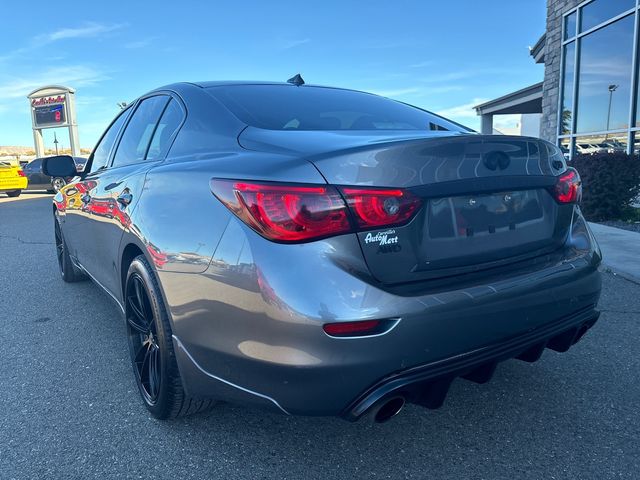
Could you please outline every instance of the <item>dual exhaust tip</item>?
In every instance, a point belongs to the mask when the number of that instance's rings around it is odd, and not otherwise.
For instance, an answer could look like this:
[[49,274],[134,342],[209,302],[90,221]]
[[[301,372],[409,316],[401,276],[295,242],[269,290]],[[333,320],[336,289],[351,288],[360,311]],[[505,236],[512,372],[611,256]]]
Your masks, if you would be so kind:
[[404,397],[400,396],[396,396],[380,402],[371,409],[370,415],[375,423],[385,423],[398,414],[404,408],[406,401]]

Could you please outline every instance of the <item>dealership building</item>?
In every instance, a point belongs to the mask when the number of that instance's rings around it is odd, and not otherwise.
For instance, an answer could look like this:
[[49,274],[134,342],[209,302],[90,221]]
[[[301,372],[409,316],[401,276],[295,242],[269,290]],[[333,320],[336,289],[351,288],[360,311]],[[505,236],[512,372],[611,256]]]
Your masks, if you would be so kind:
[[564,147],[573,155],[595,147],[609,151],[639,152],[640,148],[640,105],[638,93],[639,41],[639,0],[548,0],[546,32],[530,51],[534,61],[545,65],[544,81],[475,107],[481,117],[482,133],[493,133],[493,116],[505,114],[541,115],[539,136]]

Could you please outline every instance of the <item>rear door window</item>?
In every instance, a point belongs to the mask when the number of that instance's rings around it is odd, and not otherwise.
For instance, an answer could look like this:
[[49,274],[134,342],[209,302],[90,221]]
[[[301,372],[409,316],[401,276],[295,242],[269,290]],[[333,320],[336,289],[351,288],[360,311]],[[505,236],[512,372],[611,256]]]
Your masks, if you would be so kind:
[[164,158],[168,152],[175,134],[180,126],[184,117],[184,112],[178,101],[172,99],[166,108],[157,126],[149,147],[146,160],[156,160]]
[[136,109],[131,119],[126,127],[116,151],[112,166],[115,167],[137,163],[145,160],[148,148],[162,113],[170,98],[164,95],[157,95],[143,100]]

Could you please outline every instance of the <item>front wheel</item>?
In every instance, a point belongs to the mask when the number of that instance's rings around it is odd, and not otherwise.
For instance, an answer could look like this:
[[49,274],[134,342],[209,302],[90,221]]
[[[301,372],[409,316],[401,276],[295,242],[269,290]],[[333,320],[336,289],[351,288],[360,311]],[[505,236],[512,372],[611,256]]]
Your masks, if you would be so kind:
[[15,197],[19,197],[22,191],[23,190],[14,190],[16,191],[12,191],[6,192],[7,196],[14,198]]
[[59,270],[62,278],[65,282],[70,283],[77,282],[82,280],[86,277],[80,272],[76,268],[73,264],[69,255],[67,245],[64,238],[58,217],[55,214],[54,219],[54,233],[57,261],[58,259]]
[[58,177],[54,177],[51,182],[53,191],[56,193],[62,188],[66,185],[66,181],[64,178]]
[[188,397],[183,388],[173,348],[171,328],[158,283],[152,269],[144,256],[140,255],[133,260],[128,270],[125,286],[125,314],[130,354],[136,382],[145,406],[154,417],[160,419],[168,419],[205,410],[214,404],[213,400],[196,400]]

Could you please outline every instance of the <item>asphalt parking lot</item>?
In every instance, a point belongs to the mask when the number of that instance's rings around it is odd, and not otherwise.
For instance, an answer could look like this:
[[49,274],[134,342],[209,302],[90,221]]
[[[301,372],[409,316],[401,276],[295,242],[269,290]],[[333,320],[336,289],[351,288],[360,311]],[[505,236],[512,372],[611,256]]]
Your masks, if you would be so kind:
[[164,423],[150,418],[139,399],[129,362],[124,325],[117,309],[100,289],[89,282],[67,285],[58,276],[53,243],[50,195],[26,194],[15,200],[0,198],[0,296],[2,316],[2,346],[0,354],[0,479],[71,478],[267,478],[290,479],[325,478],[393,478],[573,479],[637,478],[640,467],[640,285],[605,273],[600,321],[581,343],[563,355],[548,350],[536,364],[513,361],[502,364],[492,382],[481,386],[461,380],[455,382],[443,408],[433,412],[409,405],[394,421],[380,425],[363,422],[351,424],[338,419],[286,417],[230,405],[220,405],[209,413]]

